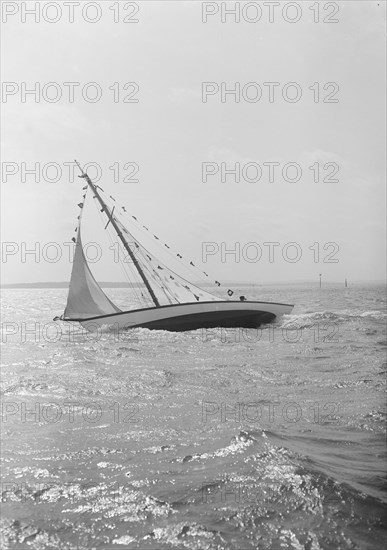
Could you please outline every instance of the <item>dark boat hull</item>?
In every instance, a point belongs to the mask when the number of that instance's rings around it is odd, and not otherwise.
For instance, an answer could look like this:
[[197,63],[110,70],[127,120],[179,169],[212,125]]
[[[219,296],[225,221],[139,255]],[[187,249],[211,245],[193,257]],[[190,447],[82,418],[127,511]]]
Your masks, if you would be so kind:
[[183,315],[178,317],[170,318],[144,323],[138,326],[152,330],[165,330],[177,332],[195,330],[202,328],[215,328],[219,327],[232,328],[236,327],[245,328],[258,328],[260,325],[272,322],[276,317],[274,314],[263,311],[257,311],[253,313],[249,311],[242,311],[238,312],[230,311],[212,312]]
[[239,301],[211,301],[179,304],[159,307],[155,307],[128,311],[107,315],[92,317],[85,319],[67,319],[73,321],[79,321],[87,330],[94,331],[105,327],[121,330],[143,327],[152,330],[164,330],[178,332],[208,328],[224,327],[229,328],[256,328],[263,324],[270,323],[278,316],[290,313],[294,305],[265,302]]

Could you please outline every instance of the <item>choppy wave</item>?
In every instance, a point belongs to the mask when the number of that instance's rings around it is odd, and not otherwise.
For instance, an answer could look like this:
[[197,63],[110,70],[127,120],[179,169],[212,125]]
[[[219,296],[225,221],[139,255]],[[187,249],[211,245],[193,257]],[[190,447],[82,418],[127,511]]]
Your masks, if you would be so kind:
[[385,321],[387,318],[387,314],[384,312],[379,310],[359,312],[355,312],[346,310],[336,312],[326,311],[309,313],[284,315],[280,321],[280,327],[285,328],[307,328],[316,325],[316,323],[343,323],[347,321],[366,320]]
[[[28,337],[22,342],[20,332],[8,337],[3,346],[3,487],[2,549],[44,550],[51,547],[73,550],[124,548],[215,550],[231,549],[384,550],[386,509],[385,457],[386,380],[384,295],[380,289],[362,289],[361,296],[351,290],[318,291],[280,287],[257,299],[296,303],[295,312],[258,331],[223,331],[175,333],[137,329],[116,337],[108,332],[96,336],[79,330],[57,340]],[[19,316],[27,300],[29,318],[41,324],[58,312],[40,311],[40,291],[18,297],[13,291],[6,312]],[[51,403],[60,413],[57,419],[44,408]],[[75,402],[70,417],[67,402]]]

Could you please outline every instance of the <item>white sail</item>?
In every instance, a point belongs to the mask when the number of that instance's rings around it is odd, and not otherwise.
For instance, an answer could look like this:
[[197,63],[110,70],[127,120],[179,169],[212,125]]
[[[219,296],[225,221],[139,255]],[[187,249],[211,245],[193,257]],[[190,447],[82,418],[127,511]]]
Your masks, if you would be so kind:
[[[202,328],[229,327],[255,328],[272,321],[276,316],[291,312],[294,306],[287,304],[273,304],[265,302],[248,301],[243,296],[239,300],[225,300],[190,282],[191,278],[181,277],[168,260],[168,265],[156,257],[160,254],[153,255],[152,247],[143,245],[117,216],[115,205],[109,207],[99,193],[100,187],[93,184],[87,175],[77,163],[87,183],[93,194],[108,219],[105,229],[113,228],[118,236],[124,253],[122,264],[136,278],[132,288],[143,303],[141,308],[123,311],[115,306],[104,293],[94,278],[89,268],[83,250],[80,229],[82,210],[78,217],[79,221],[74,260],[66,309],[61,319],[67,321],[77,320],[89,330],[94,330],[95,326],[116,325],[123,329],[134,327],[142,327],[154,330],[186,331]],[[183,259],[182,255],[168,250],[170,245],[158,243],[165,255],[165,247],[176,264],[176,258]],[[195,264],[190,260],[189,265],[197,270]],[[229,289],[227,293],[230,298],[234,293]],[[153,238],[158,242],[160,238],[153,234]],[[150,232],[146,226],[142,226],[145,231]],[[220,286],[219,281],[214,281],[216,285]],[[82,209],[83,203],[77,205]],[[203,271],[204,276],[209,276]]]
[[105,294],[94,278],[89,268],[83,251],[80,228],[79,226],[71,276],[67,303],[64,314],[64,319],[83,319],[95,316],[117,313],[122,311],[114,305]]

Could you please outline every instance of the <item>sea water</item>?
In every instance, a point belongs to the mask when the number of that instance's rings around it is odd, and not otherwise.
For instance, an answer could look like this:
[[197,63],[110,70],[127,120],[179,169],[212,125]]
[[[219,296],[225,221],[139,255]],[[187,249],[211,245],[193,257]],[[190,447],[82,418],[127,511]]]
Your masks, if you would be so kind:
[[[51,322],[63,310],[67,291],[60,289],[11,289],[3,291],[2,346],[2,548],[39,549],[238,549],[385,549],[386,539],[386,421],[386,317],[384,288],[373,285],[331,285],[321,289],[312,285],[277,285],[238,289],[250,299],[297,304],[292,313],[259,330],[211,329],[180,333],[136,329],[122,335],[114,331],[90,334],[73,325]],[[112,288],[111,295],[121,305],[132,307],[130,290]]]

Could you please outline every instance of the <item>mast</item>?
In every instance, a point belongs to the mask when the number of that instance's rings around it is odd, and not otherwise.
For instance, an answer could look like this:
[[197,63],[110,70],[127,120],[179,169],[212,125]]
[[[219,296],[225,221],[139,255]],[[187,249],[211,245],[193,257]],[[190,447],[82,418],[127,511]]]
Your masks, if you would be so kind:
[[160,307],[160,304],[142,269],[133,252],[130,248],[128,244],[122,234],[119,227],[115,221],[113,217],[112,213],[104,202],[97,189],[90,179],[88,175],[84,172],[79,163],[75,161],[79,168],[82,173],[81,177],[85,178],[88,184],[97,198],[107,216],[112,224],[125,249],[128,253],[143,281],[156,307]]

